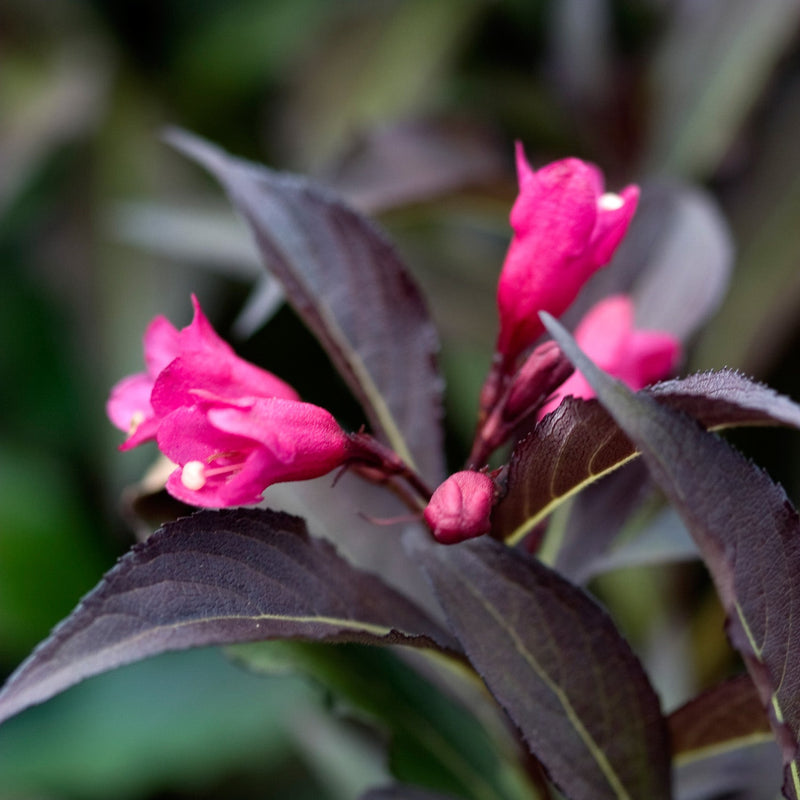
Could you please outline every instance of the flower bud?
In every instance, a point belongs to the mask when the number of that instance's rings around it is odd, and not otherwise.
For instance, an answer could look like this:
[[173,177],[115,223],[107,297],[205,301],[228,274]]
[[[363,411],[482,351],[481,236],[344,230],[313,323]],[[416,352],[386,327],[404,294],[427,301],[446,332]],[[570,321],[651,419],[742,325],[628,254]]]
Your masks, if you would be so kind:
[[507,365],[512,365],[521,352],[533,343],[544,331],[537,313],[543,310],[557,317],[565,311],[594,272],[609,262],[627,230],[638,201],[639,189],[629,185],[619,194],[604,193],[602,175],[597,168],[578,159],[570,158],[555,162],[535,171],[527,164],[522,147],[517,145],[517,163],[520,191],[511,213],[510,221],[514,233],[499,280],[497,298],[500,321],[497,349]]
[[[602,369],[634,390],[638,390],[650,384],[668,377],[675,368],[681,355],[681,344],[675,336],[665,331],[640,330],[634,327],[634,308],[632,300],[627,295],[616,295],[604,299],[591,308],[579,323],[575,331],[575,339],[580,348]],[[575,372],[559,389],[557,393],[540,411],[540,417],[555,409],[567,395],[582,398],[590,398],[594,396],[593,390],[580,372]]]
[[503,417],[505,421],[518,420],[527,414],[533,412],[543,405],[550,395],[574,373],[574,367],[554,341],[548,340],[534,349],[513,379],[506,402],[503,407]]
[[424,512],[424,518],[437,540],[443,544],[454,544],[487,533],[491,528],[490,517],[495,491],[494,483],[486,474],[474,471],[461,471],[449,476],[434,492],[429,503]]

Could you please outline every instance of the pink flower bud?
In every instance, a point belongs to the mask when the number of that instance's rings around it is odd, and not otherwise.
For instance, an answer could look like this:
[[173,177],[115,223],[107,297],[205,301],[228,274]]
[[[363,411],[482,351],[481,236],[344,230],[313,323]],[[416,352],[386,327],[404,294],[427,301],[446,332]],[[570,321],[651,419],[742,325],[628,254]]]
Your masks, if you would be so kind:
[[437,540],[443,544],[454,544],[486,533],[491,529],[490,518],[495,488],[493,481],[484,473],[473,471],[461,471],[449,476],[434,492],[429,503],[424,512],[424,518]]
[[512,381],[508,397],[503,407],[503,417],[505,421],[517,420],[527,414],[532,413],[545,402],[552,393],[567,380],[575,369],[555,342],[549,339],[535,348],[525,361]]
[[[575,331],[575,339],[583,351],[602,369],[623,382],[632,389],[637,390],[668,376],[673,372],[681,356],[681,344],[671,333],[658,331],[634,329],[634,308],[631,299],[624,295],[616,295],[605,299],[593,306],[580,322]],[[582,398],[591,398],[595,394],[581,373],[575,372],[559,389],[556,395],[540,412],[542,416],[556,408],[564,397],[569,395]]]
[[552,163],[537,171],[532,170],[526,160],[521,145],[517,145],[517,164],[520,192],[512,210],[510,221],[514,233],[499,280],[497,298],[500,320],[497,351],[503,355],[505,363],[511,365],[523,350],[533,343],[544,330],[537,313],[543,310],[559,317],[573,301],[584,284],[597,270],[609,262],[627,230],[638,201],[639,191],[636,186],[628,186],[619,194],[604,193],[602,175],[597,168],[578,159],[570,158]]

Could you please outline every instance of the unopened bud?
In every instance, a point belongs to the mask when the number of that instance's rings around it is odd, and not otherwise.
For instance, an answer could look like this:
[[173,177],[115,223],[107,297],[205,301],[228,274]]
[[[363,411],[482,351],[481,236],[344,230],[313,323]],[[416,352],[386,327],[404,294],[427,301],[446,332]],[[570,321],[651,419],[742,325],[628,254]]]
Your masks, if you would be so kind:
[[491,528],[490,517],[495,491],[494,482],[484,473],[469,470],[455,473],[447,478],[434,492],[429,503],[424,512],[424,518],[437,540],[443,544],[454,544],[487,533]]
[[547,341],[535,348],[514,377],[503,411],[503,419],[508,420],[517,420],[526,415],[535,412],[559,386],[570,377],[575,369],[554,341]]

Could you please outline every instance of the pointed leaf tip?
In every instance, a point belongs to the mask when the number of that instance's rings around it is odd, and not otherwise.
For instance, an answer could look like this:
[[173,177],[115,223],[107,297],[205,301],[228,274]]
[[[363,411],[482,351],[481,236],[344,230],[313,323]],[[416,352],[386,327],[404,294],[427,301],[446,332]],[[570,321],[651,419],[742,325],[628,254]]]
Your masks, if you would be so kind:
[[459,650],[452,638],[413,603],[373,575],[361,572],[339,556],[330,543],[310,537],[301,518],[253,508],[216,512],[204,511],[168,524],[126,554],[14,674],[0,693],[0,721],[67,689],[85,678],[159,653],[193,647],[289,638],[316,641],[348,641],[375,644],[401,643]]
[[387,236],[372,222],[326,188],[303,177],[277,172],[232,156],[186,131],[167,131],[167,141],[185,155],[199,163],[219,181],[251,229],[266,268],[281,283],[290,304],[319,341],[364,410],[374,432],[433,484],[444,479],[443,431],[441,427],[443,383],[437,364],[439,339],[419,287]]
[[800,608],[800,518],[784,493],[765,473],[716,436],[703,430],[694,419],[663,406],[644,392],[634,394],[593,365],[559,324],[550,318],[544,324],[592,386],[601,402],[641,453],[651,475],[683,519],[697,543],[727,614],[727,631],[733,646],[740,652],[768,716],[783,757],[784,769],[783,796],[795,800],[800,799],[800,703],[800,663],[794,655],[800,650],[800,628],[794,618]]

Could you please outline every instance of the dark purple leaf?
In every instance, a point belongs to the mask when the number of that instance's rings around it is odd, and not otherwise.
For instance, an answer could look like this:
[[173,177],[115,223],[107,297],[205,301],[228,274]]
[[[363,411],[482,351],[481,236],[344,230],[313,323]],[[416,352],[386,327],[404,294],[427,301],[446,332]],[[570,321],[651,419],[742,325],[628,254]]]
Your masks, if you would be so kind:
[[[662,508],[643,525],[638,525],[635,534],[628,536],[625,530],[621,531],[622,535],[613,540],[603,553],[595,553],[580,564],[580,568],[576,569],[577,557],[573,561],[570,569],[566,571],[556,565],[559,572],[574,582],[584,584],[596,575],[623,568],[700,560],[700,555],[696,544],[680,518],[670,505]],[[577,556],[578,542],[574,541],[572,553]],[[591,529],[587,527],[583,533],[591,536]],[[587,549],[594,550],[594,544],[587,543]]]
[[[636,447],[599,402],[567,398],[555,411],[545,417],[515,449],[510,463],[506,494],[493,513],[494,531],[511,542],[518,541],[557,506],[580,489],[622,465],[638,454]],[[769,388],[730,370],[695,374],[686,378],[663,382],[642,392],[664,406],[691,415],[704,427],[711,429],[750,425],[784,425],[800,428],[800,406]]]
[[674,792],[676,800],[775,800],[780,797],[782,773],[779,749],[773,740],[733,750],[725,750],[697,760],[678,763],[674,771]]
[[541,563],[488,537],[447,548],[430,548],[425,567],[453,630],[473,666],[516,726],[555,784],[572,800],[602,800],[606,798],[670,798],[670,771],[667,732],[656,695],[635,655],[616,629],[610,618],[587,594]]
[[630,515],[652,494],[652,485],[649,481],[646,467],[638,461],[634,461],[586,487],[574,500],[553,564],[561,574],[576,583],[582,583],[591,572],[592,566],[605,556]]
[[361,572],[342,559],[329,543],[309,537],[302,519],[278,512],[239,509],[219,512],[205,511],[164,526],[149,539],[133,548],[15,673],[0,693],[0,720],[48,698],[87,677],[162,652],[193,647],[286,638],[380,644],[396,643],[455,648],[450,636],[407,599],[374,576]]
[[386,236],[372,223],[332,193],[300,177],[284,174],[232,157],[200,139],[181,131],[169,135],[172,144],[202,165],[220,181],[251,228],[267,268],[282,283],[289,302],[319,340],[365,410],[373,430],[431,481],[438,482],[444,475],[441,428],[442,382],[435,360],[439,348],[438,337],[418,287]]
[[558,323],[548,317],[547,328],[592,386],[600,400],[641,451],[652,476],[683,519],[695,539],[710,572],[727,615],[727,632],[734,647],[740,652],[768,715],[783,756],[785,797],[800,799],[800,767],[796,758],[800,738],[800,663],[796,656],[800,647],[800,632],[795,617],[800,611],[800,519],[785,494],[766,474],[717,437],[705,432],[694,420],[659,403],[645,393],[633,393],[594,366]]
[[773,738],[769,722],[758,693],[749,675],[743,675],[718,685],[700,694],[670,714],[668,718],[673,757],[680,760],[696,759],[711,753],[740,747]]

